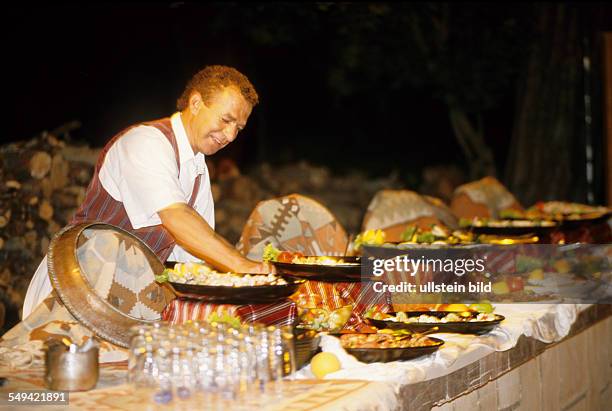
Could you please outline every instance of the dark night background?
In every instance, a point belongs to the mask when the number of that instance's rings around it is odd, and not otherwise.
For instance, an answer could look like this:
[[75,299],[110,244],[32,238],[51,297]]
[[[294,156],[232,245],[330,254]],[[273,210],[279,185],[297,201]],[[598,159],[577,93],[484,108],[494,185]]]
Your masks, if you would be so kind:
[[[424,166],[454,163],[473,179],[494,170],[515,192],[537,181],[521,180],[521,167],[559,167],[570,170],[555,190],[539,191],[539,196],[587,202],[587,185],[583,177],[585,141],[593,140],[596,172],[590,201],[604,202],[601,101],[600,32],[610,30],[612,19],[610,7],[602,3],[553,3],[543,4],[413,3],[395,4],[339,3],[249,3],[242,5],[223,3],[150,3],[36,6],[5,9],[2,30],[5,75],[3,94],[8,103],[2,142],[22,140],[76,119],[82,124],[71,137],[99,147],[115,133],[132,123],[170,115],[187,79],[205,64],[231,64],[247,75],[259,91],[261,103],[254,111],[247,128],[227,151],[243,168],[264,160],[276,164],[303,159],[330,167],[338,173],[356,167],[374,177],[397,171],[410,187],[418,184]],[[461,122],[453,124],[450,118],[470,120],[483,140],[476,146],[491,148],[492,159],[486,160],[486,153],[468,160],[457,137]],[[524,160],[519,141],[529,141],[520,122],[534,129],[532,151],[543,154]],[[586,91],[592,100],[593,125],[584,128],[585,108],[581,105]],[[536,120],[528,118],[530,100],[545,113]],[[547,130],[562,130],[557,145],[548,143]],[[581,64],[585,55],[591,59],[591,72],[583,73]],[[540,68],[560,75],[541,74],[536,82],[530,81]],[[566,87],[573,92],[564,100],[555,94]],[[516,193],[527,202],[534,199],[526,191]],[[542,174],[540,181],[550,186],[550,179]],[[563,159],[557,165],[548,155]],[[562,75],[569,66],[574,68],[568,76]],[[537,92],[533,85],[544,85]]]

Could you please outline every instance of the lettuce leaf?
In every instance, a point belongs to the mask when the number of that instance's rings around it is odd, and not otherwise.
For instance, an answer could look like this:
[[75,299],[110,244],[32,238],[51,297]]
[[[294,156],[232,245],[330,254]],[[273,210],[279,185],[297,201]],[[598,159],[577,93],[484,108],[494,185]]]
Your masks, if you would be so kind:
[[156,275],[155,278],[156,282],[161,283],[163,283],[169,281],[169,275],[170,269],[166,268],[160,275]]
[[276,248],[270,243],[264,247],[262,258],[263,262],[277,261],[278,255],[280,254],[280,250]]

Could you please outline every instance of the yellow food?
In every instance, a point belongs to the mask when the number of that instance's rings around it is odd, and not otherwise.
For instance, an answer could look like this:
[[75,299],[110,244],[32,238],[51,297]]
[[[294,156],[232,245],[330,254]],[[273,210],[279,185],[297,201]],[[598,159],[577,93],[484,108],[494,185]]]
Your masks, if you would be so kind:
[[469,311],[469,307],[464,304],[449,304],[445,309],[445,311],[459,312],[468,311]]
[[312,359],[310,364],[312,373],[319,379],[323,379],[326,375],[337,371],[341,369],[341,365],[339,359],[332,353],[326,352],[322,352],[315,355]]
[[486,302],[482,302],[478,303],[475,303],[470,305],[470,309],[482,313],[492,313],[494,310],[494,308],[490,303]]
[[540,268],[536,269],[535,269],[530,272],[529,277],[530,280],[543,280],[544,278],[544,273],[542,269]]
[[571,267],[568,261],[564,259],[560,259],[560,260],[555,261],[554,265],[553,265],[556,271],[560,273],[568,273],[571,269]]
[[492,290],[494,294],[507,294],[511,291],[510,290],[507,283],[505,281],[501,281],[492,284]]

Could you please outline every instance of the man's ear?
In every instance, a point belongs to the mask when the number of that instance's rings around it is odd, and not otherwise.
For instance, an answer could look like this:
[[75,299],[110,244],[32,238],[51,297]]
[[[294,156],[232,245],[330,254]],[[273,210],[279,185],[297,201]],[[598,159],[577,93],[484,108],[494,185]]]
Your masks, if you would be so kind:
[[201,94],[197,91],[193,91],[190,96],[189,99],[189,108],[191,112],[193,115],[197,115],[199,111],[203,108],[204,104]]

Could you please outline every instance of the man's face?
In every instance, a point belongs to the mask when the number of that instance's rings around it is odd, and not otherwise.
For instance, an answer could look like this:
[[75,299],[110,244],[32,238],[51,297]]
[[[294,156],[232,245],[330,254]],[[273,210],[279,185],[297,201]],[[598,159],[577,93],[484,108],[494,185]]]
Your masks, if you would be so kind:
[[241,94],[237,88],[233,87],[226,87],[212,95],[208,103],[201,100],[196,105],[196,113],[194,117],[193,134],[190,140],[195,153],[200,152],[206,155],[210,155],[215,153],[236,139],[238,132],[244,128],[252,110],[252,106]]

